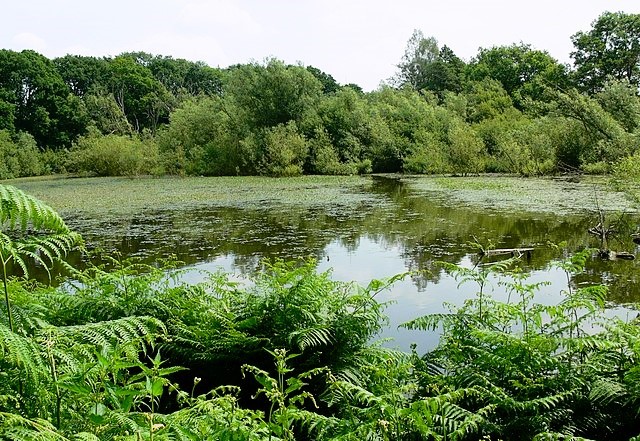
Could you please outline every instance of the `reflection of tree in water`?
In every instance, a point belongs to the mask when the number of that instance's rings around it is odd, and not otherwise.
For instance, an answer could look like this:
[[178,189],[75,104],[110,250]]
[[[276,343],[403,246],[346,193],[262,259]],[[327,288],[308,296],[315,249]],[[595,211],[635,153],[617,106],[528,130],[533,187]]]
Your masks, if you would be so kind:
[[418,288],[423,288],[427,282],[438,282],[441,274],[438,261],[458,263],[477,250],[468,243],[476,239],[486,246],[490,241],[496,248],[513,248],[532,245],[536,249],[531,258],[521,263],[525,270],[538,270],[546,268],[551,260],[559,257],[556,250],[546,244],[566,241],[569,249],[577,250],[584,247],[590,240],[587,230],[589,223],[589,218],[574,216],[559,216],[525,213],[503,213],[489,212],[475,208],[445,206],[426,197],[412,193],[409,187],[398,180],[386,179],[384,183],[375,188],[383,188],[394,201],[395,214],[386,220],[383,215],[367,217],[363,229],[379,243],[399,247],[408,269],[425,271],[415,279]]
[[610,301],[621,304],[631,303],[640,301],[640,274],[637,261],[628,261],[624,260],[612,261],[604,260],[597,258],[589,262],[585,272],[576,278],[576,285],[597,284],[604,284],[608,286],[609,293],[608,297]]
[[[555,250],[545,244],[566,241],[568,250],[575,250],[592,243],[587,231],[592,220],[587,216],[555,216],[551,214],[505,213],[474,208],[446,206],[422,193],[417,193],[398,179],[374,178],[368,191],[375,196],[374,200],[351,206],[321,207],[296,207],[275,204],[258,208],[223,207],[177,211],[146,212],[129,218],[97,219],[72,219],[68,222],[81,233],[90,245],[121,252],[123,256],[141,256],[147,263],[172,254],[188,265],[211,260],[223,255],[230,257],[237,272],[255,273],[263,259],[301,259],[311,257],[323,260],[328,244],[337,243],[349,254],[359,249],[361,238],[366,237],[385,249],[397,248],[408,270],[422,271],[412,277],[417,289],[423,289],[427,283],[438,282],[442,274],[438,262],[459,263],[477,250],[467,244],[475,238],[486,245],[490,240],[497,248],[536,247],[531,260],[522,262],[525,270],[538,270],[546,268],[551,260],[560,257]],[[637,298],[638,286],[634,263],[597,262],[590,265],[583,281],[611,283],[612,296],[617,300]]]

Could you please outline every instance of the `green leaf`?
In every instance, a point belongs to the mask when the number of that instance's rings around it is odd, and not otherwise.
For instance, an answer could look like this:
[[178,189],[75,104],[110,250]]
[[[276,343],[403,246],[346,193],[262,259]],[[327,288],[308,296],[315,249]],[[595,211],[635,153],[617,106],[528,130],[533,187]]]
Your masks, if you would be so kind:
[[151,388],[151,392],[153,396],[161,396],[163,392],[164,384],[164,379],[160,378],[157,378],[153,383]]
[[288,387],[286,388],[285,393],[286,394],[296,391],[302,388],[306,383],[297,378],[294,377],[287,380]]

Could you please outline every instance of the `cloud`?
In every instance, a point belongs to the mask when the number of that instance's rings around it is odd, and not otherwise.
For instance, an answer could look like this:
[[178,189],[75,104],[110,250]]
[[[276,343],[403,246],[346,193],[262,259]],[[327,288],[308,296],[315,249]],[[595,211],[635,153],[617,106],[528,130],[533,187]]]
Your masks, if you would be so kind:
[[46,41],[37,35],[33,33],[27,32],[22,32],[15,35],[11,40],[11,44],[13,48],[17,50],[30,49],[41,53],[45,51],[47,47]]

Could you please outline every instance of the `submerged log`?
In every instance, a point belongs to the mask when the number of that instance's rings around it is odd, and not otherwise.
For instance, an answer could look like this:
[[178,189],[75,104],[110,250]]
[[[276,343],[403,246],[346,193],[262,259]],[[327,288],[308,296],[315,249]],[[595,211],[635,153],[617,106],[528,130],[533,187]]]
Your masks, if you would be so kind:
[[484,250],[478,253],[481,255],[488,256],[510,255],[513,257],[520,257],[525,254],[527,258],[531,257],[531,253],[535,248],[510,248],[508,249],[494,249]]
[[600,250],[598,254],[601,258],[611,260],[635,260],[635,255],[627,252],[621,251],[618,252],[609,250]]

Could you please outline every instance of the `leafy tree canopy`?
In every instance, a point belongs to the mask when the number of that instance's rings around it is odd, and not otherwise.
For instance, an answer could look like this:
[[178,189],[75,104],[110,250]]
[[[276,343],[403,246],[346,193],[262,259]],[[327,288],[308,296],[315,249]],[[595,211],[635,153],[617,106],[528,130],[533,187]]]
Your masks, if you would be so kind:
[[255,128],[267,128],[299,120],[303,114],[315,104],[322,93],[322,83],[308,70],[299,66],[286,65],[280,61],[272,59],[263,64],[255,63],[237,66],[230,70],[227,86],[227,91],[233,98],[238,108],[246,117],[250,125]]
[[637,88],[640,88],[640,14],[628,14],[621,12],[606,12],[593,22],[591,30],[578,32],[571,37],[575,50],[572,54],[576,69],[575,75],[577,84],[584,90],[594,92],[602,89],[609,77],[620,80],[626,80]]
[[319,80],[322,83],[323,93],[327,94],[335,92],[340,89],[340,86],[333,77],[333,76],[313,66],[307,66],[306,68],[309,72],[313,74],[315,78]]
[[41,148],[48,147],[55,149],[69,146],[85,129],[87,118],[83,107],[79,99],[73,96],[51,60],[31,50],[19,52],[8,50],[0,50],[0,127],[30,133]]
[[516,45],[493,47],[489,49],[480,49],[476,58],[469,66],[469,77],[477,81],[489,78],[499,82],[512,99],[518,108],[523,109],[527,100],[539,100],[543,99],[545,87],[565,87],[567,82],[567,68],[558,62],[546,52],[532,49],[530,45],[521,43]]
[[426,38],[420,30],[415,30],[408,42],[404,55],[398,67],[399,71],[395,79],[396,84],[400,86],[407,86],[418,91],[425,89],[435,92],[441,99],[445,91],[459,92],[462,90],[464,62],[446,45],[440,48],[436,39],[432,37]]

